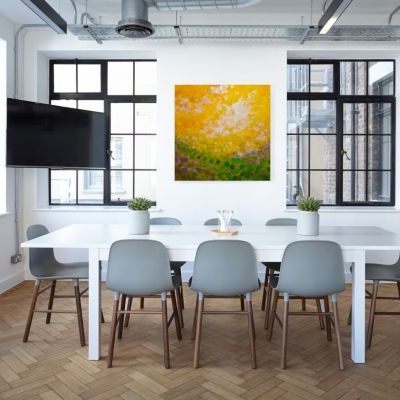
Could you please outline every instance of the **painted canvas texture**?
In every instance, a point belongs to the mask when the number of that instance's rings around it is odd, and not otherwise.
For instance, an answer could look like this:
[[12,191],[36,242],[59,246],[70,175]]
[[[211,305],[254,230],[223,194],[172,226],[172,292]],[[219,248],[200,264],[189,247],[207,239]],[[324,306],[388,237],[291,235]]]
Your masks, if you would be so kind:
[[270,85],[175,85],[175,180],[180,181],[265,181],[270,179]]

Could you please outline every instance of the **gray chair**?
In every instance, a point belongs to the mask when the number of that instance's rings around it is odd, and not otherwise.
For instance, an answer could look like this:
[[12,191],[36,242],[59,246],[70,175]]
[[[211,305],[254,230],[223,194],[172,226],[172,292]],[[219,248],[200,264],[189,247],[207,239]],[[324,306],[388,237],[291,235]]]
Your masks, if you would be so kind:
[[[176,292],[179,286],[175,278],[171,276],[169,258],[165,246],[160,242],[152,240],[121,240],[111,244],[107,274],[106,287],[114,292],[113,301],[113,307],[111,327],[108,359],[107,366],[112,367],[116,330],[118,324],[118,338],[122,337],[124,314],[153,314],[158,313],[162,315],[164,351],[164,362],[165,368],[170,368],[168,327],[174,319],[178,340],[182,340],[178,311],[179,304],[176,300]],[[161,312],[138,310],[125,310],[126,297],[145,297],[157,294],[161,297]],[[170,293],[173,310],[172,316],[168,320],[167,309],[167,292]]]
[[[46,313],[46,324],[50,324],[52,312],[58,312],[53,309],[53,303],[55,298],[63,298],[68,297],[75,298],[76,306],[76,311],[60,311],[64,313],[70,312],[78,314],[77,315],[81,346],[85,346],[85,335],[82,314],[81,297],[88,290],[79,291],[79,279],[88,279],[88,262],[65,263],[61,263],[56,260],[53,249],[47,248],[29,248],[29,268],[31,273],[35,279],[35,286],[25,330],[23,338],[23,342],[27,342],[28,340],[34,313]],[[60,296],[55,294],[56,284],[58,280],[72,280],[74,283],[74,296],[69,296],[64,295]],[[27,230],[27,239],[31,240],[49,233],[48,229],[44,226],[38,224],[29,226]],[[50,288],[50,294],[47,309],[37,309],[36,306],[38,296]],[[40,286],[43,280],[50,280],[51,284],[40,290]]]
[[[400,255],[399,258],[394,264],[386,265],[388,264],[366,263],[366,280],[373,281],[373,286],[372,293],[366,290],[366,298],[371,300],[371,304],[369,318],[367,333],[367,348],[371,348],[375,317],[377,315],[400,315],[400,312],[392,311],[383,311],[377,312],[376,309],[377,300],[395,300],[399,301],[400,297]],[[393,282],[397,283],[398,296],[378,296],[379,285],[381,281]],[[351,308],[348,320],[349,326],[351,323]],[[353,265],[349,269],[352,272]]]
[[[197,299],[193,325],[192,338],[195,338],[194,365],[196,369],[199,365],[199,356],[202,326],[202,319],[204,314],[223,314],[246,315],[248,319],[252,368],[256,368],[255,334],[251,294],[260,288],[257,272],[257,261],[253,247],[248,242],[237,240],[211,240],[200,244],[197,250],[194,264],[193,275],[189,283],[192,290],[197,291]],[[246,311],[204,311],[204,297],[210,297],[231,298],[229,297],[245,296],[247,306]]]
[[[284,299],[283,331],[281,368],[286,368],[288,325],[288,315],[320,315],[325,316],[328,342],[332,340],[331,331],[332,315],[334,319],[333,323],[335,330],[338,350],[339,368],[344,369],[339,321],[337,301],[337,294],[345,290],[344,263],[341,248],[336,242],[314,240],[294,242],[287,246],[282,260],[279,277],[274,275],[271,279],[271,285],[274,290],[273,303],[270,318],[270,328],[268,340],[272,337],[273,328],[279,297]],[[326,310],[315,312],[306,311],[294,312],[289,312],[289,298],[313,298],[324,301]],[[332,299],[333,313],[329,311],[329,302],[328,295]]]
[[[219,225],[219,221],[218,218],[211,218],[213,219],[209,219],[204,222],[204,225],[209,226],[217,226]],[[231,221],[231,225],[234,226],[242,226],[242,224],[239,220],[232,218]]]
[[[180,310],[181,312],[184,308],[183,283],[182,284],[181,268],[185,263],[185,261],[171,261],[170,264],[171,270],[174,276],[176,276],[179,282],[178,299],[180,303]],[[179,219],[171,217],[156,217],[150,219],[150,225],[183,225]],[[127,310],[131,310],[133,298],[128,296],[127,301]],[[125,317],[125,321],[124,326],[128,328],[130,316],[128,313]],[[143,309],[144,307],[144,297],[140,297],[140,308]],[[183,313],[180,312],[180,318],[182,329],[184,326]]]

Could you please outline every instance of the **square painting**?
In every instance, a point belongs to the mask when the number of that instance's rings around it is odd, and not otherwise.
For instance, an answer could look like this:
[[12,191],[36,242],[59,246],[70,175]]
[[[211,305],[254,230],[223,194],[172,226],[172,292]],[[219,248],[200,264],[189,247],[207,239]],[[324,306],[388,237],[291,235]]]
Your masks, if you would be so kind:
[[270,179],[270,85],[175,85],[175,180],[180,181],[265,181]]

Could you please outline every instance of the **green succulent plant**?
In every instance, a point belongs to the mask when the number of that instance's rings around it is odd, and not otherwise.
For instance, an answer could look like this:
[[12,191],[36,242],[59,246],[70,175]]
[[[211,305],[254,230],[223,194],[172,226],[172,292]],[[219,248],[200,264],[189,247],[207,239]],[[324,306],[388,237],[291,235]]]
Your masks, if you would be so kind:
[[298,200],[297,206],[300,211],[312,212],[316,212],[319,210],[320,206],[320,201],[316,199],[313,197],[304,197]]
[[152,205],[152,201],[148,199],[141,197],[137,197],[132,199],[127,202],[127,205],[130,210],[148,210]]

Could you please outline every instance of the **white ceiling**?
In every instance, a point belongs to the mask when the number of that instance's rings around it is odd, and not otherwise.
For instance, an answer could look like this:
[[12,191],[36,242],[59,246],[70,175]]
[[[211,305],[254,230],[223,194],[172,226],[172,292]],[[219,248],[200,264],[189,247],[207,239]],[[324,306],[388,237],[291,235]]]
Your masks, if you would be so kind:
[[[276,24],[295,23],[299,24],[303,15],[305,24],[310,24],[310,6],[313,1],[313,23],[316,23],[321,13],[323,0],[261,0],[258,4],[243,8],[227,11],[204,11],[180,13],[184,17],[196,14],[197,20],[204,13],[204,24],[214,22],[210,17],[227,15],[234,16],[236,23],[248,24],[253,22],[248,19],[249,14],[257,15],[254,19],[254,23],[262,23],[262,17],[266,18],[266,23],[271,23],[267,17],[272,14],[281,14],[281,20],[272,22]],[[371,24],[384,24],[393,9],[400,5],[400,0],[354,0],[341,20],[340,23],[351,23],[352,18],[363,20],[358,16],[362,15],[368,18],[365,22]],[[18,24],[39,24],[43,22],[19,0],[0,0],[0,14]],[[120,18],[120,8],[121,0],[88,0],[88,11],[96,18],[101,17],[103,23],[116,23]],[[73,15],[70,0],[47,0],[50,5],[61,14],[68,23],[72,23]],[[165,18],[165,23],[174,23],[171,13],[161,13],[151,9],[150,18],[155,18],[154,23],[162,23]],[[79,16],[85,9],[86,0],[76,0]],[[393,19],[393,24],[400,24],[400,14]],[[190,17],[185,22],[191,23]]]

